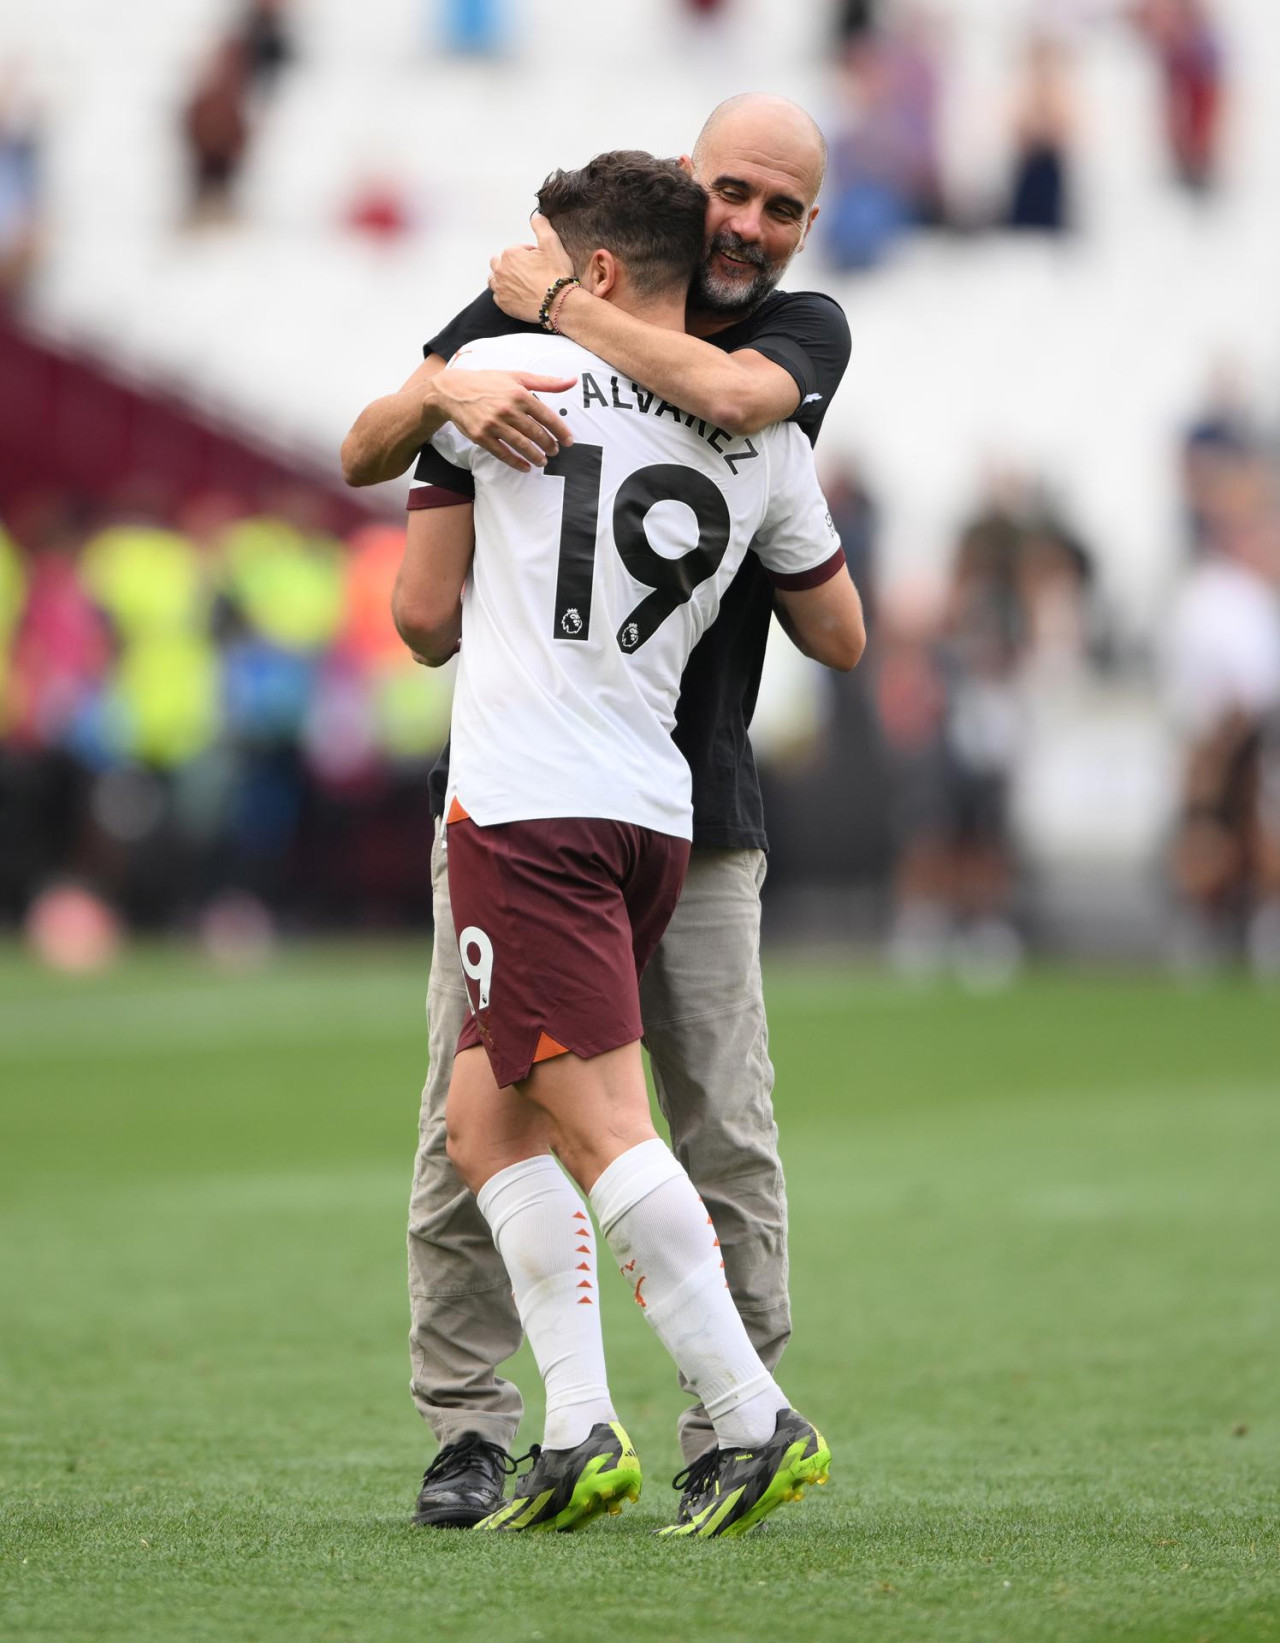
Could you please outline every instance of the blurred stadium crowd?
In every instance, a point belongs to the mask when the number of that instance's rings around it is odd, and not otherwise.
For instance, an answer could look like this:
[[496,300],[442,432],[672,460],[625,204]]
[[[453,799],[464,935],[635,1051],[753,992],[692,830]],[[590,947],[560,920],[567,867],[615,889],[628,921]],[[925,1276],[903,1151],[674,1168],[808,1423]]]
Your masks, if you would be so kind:
[[170,521],[125,503],[114,518],[87,520],[68,509],[19,517],[0,540],[0,791],[5,819],[0,862],[0,916],[10,923],[29,913],[33,892],[71,877],[139,928],[200,927],[215,942],[257,941],[278,921],[310,928],[421,924],[431,905],[422,861],[428,829],[425,775],[448,731],[448,682],[413,665],[390,625],[387,608],[404,541],[397,527],[371,524],[341,539],[327,533],[306,494],[285,499],[274,513],[242,518],[230,498],[197,495]]
[[[833,136],[826,239],[834,267],[846,272],[875,265],[900,236],[922,226],[974,233],[986,229],[1062,234],[1077,226],[1073,207],[1080,118],[1076,89],[1077,66],[1060,8],[1028,8],[1016,69],[994,120],[1005,127],[1005,174],[992,197],[981,202],[950,197],[943,154],[944,40],[937,20],[925,5],[878,6],[871,0],[854,0],[842,8],[838,62],[838,123]],[[1224,56],[1219,27],[1208,0],[1142,0],[1118,10],[1120,19],[1136,30],[1158,63],[1163,90],[1163,135],[1171,172],[1190,192],[1207,193],[1216,185],[1225,110]]]
[[[948,29],[923,0],[842,0],[831,16],[829,141],[831,152],[822,234],[832,270],[859,271],[878,264],[899,238],[919,228],[947,228],[964,234],[994,229],[1062,234],[1078,227],[1075,205],[1081,129],[1078,52],[1065,21],[1109,17],[1134,31],[1151,55],[1162,87],[1162,137],[1169,174],[1191,195],[1211,195],[1219,181],[1223,144],[1230,113],[1228,54],[1212,0],[1128,0],[1116,5],[1028,4],[1014,73],[991,117],[1002,138],[1004,176],[986,198],[976,199],[949,183],[944,116]],[[179,98],[178,139],[182,151],[189,225],[234,217],[251,150],[282,79],[298,60],[296,7],[287,0],[245,0],[205,45]],[[40,201],[40,114],[17,60],[0,63],[0,287],[13,292],[34,269]],[[494,0],[451,0],[439,8],[429,47],[440,53],[501,61],[517,50],[509,7]],[[349,199],[346,225],[379,238],[408,234],[415,220],[411,200],[386,182],[369,180]],[[732,0],[682,0],[693,23],[715,43],[728,45],[739,22]]]
[[[15,511],[0,536],[0,916],[12,925],[29,914],[41,889],[69,879],[88,886],[138,928],[196,928],[230,948],[283,927],[358,928],[415,925],[428,916],[426,775],[448,731],[450,678],[413,665],[389,623],[389,600],[404,541],[399,526],[374,523],[334,536],[312,495],[300,491],[247,518],[232,497],[198,493],[167,519],[124,497],[109,518],[87,516],[65,501]],[[877,587],[877,506],[852,466],[827,470],[826,492],[868,607],[873,643],[860,673],[829,679],[819,730],[803,747],[764,761],[777,883],[892,885],[878,918],[898,968],[919,975],[958,959],[972,975],[1005,975],[1041,932],[1011,805],[1021,767],[1064,696],[1089,681],[1159,678],[1181,745],[1181,793],[1163,868],[1178,905],[1174,954],[1192,968],[1245,952],[1261,972],[1280,970],[1280,480],[1274,451],[1224,384],[1182,442],[1187,564],[1163,658],[1118,643],[1098,588],[1094,557],[1050,498],[1006,476],[959,534],[946,579]]]
[[[1177,569],[1156,630],[1138,631],[1117,609],[1107,570],[1124,544],[1089,539],[1072,496],[1017,462],[970,475],[971,510],[926,570],[888,565],[883,540],[900,503],[833,433],[819,450],[828,495],[871,620],[871,648],[857,675],[806,682],[813,711],[763,719],[758,746],[769,813],[774,928],[881,939],[895,965],[915,975],[951,966],[992,981],[1011,974],[1028,951],[1062,948],[1043,840],[1078,810],[1065,835],[1105,834],[1108,809],[1145,808],[1141,848],[1121,862],[1148,917],[1141,943],[1191,970],[1244,959],[1261,974],[1280,974],[1280,468],[1267,405],[1221,368],[1186,427],[1164,434],[1181,519]],[[388,601],[403,538],[394,521],[352,525],[300,471],[297,485],[247,497],[209,486],[156,486],[154,472],[118,475],[111,487],[28,483],[0,460],[0,925],[57,928],[59,918],[201,932],[216,948],[251,949],[277,930],[414,926],[428,918],[426,774],[448,730],[449,676],[414,667],[390,628]],[[1204,211],[1225,188],[1233,91],[1231,35],[1211,0],[1139,0],[1132,5],[1024,4],[1020,48],[990,123],[1002,131],[1000,181],[982,192],[957,184],[943,109],[949,40],[963,24],[918,4],[847,0],[825,11],[830,156],[819,253],[802,271],[853,304],[867,279],[894,280],[894,252],[915,234],[1032,236],[1064,245],[1088,230],[1076,43],[1081,12],[1130,32],[1157,74],[1166,187]],[[221,9],[174,109],[186,183],[185,228],[234,225],[257,130],[287,76],[305,71],[305,8],[278,0]],[[42,115],[0,50],[0,301],[17,327],[42,278]],[[1064,776],[1053,758],[1080,726],[1137,701],[1160,785],[1155,802]],[[503,66],[516,51],[509,8],[491,0],[454,0],[433,10],[434,52]],[[383,178],[347,199],[345,230],[383,242],[414,233],[413,199]],[[735,0],[670,0],[703,45],[734,41]],[[1117,880],[1095,874],[1099,931]],[[1084,946],[1118,945],[1112,926]]]

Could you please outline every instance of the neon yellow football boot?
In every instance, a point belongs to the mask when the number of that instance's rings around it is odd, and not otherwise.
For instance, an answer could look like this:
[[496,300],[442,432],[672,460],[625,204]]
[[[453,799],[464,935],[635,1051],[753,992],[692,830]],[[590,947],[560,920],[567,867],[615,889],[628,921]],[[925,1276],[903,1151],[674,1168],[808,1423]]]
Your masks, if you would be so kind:
[[774,1435],[766,1444],[752,1448],[713,1449],[676,1477],[675,1484],[684,1489],[677,1521],[658,1532],[663,1537],[740,1535],[749,1531],[781,1504],[802,1498],[804,1485],[827,1483],[831,1453],[819,1431],[794,1410],[784,1409],[779,1412]]
[[517,1482],[515,1495],[475,1525],[475,1530],[512,1532],[534,1529],[575,1530],[604,1512],[619,1513],[625,1500],[638,1500],[643,1481],[638,1457],[623,1427],[617,1422],[597,1422],[584,1442],[569,1450],[532,1449],[533,1467]]

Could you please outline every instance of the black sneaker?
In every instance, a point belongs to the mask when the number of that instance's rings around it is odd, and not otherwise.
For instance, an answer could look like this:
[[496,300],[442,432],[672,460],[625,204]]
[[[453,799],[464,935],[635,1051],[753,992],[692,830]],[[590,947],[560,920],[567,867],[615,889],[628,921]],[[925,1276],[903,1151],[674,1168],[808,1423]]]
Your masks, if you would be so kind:
[[616,1421],[597,1423],[582,1444],[566,1450],[543,1449],[535,1445],[531,1451],[533,1466],[519,1481],[514,1496],[476,1525],[476,1530],[519,1531],[530,1529],[573,1530],[607,1510],[612,1516],[622,1510],[623,1499],[638,1500],[643,1480],[638,1457],[624,1429]]
[[746,1533],[783,1502],[802,1498],[805,1483],[826,1483],[831,1452],[817,1430],[797,1412],[786,1408],[779,1412],[774,1435],[766,1444],[750,1449],[729,1448],[710,1451],[677,1477],[676,1485],[685,1488],[676,1522],[659,1531],[660,1535],[710,1537]]
[[423,1526],[470,1528],[501,1504],[505,1478],[515,1472],[516,1463],[504,1448],[484,1439],[475,1431],[468,1431],[455,1441],[441,1448],[425,1473],[412,1521]]

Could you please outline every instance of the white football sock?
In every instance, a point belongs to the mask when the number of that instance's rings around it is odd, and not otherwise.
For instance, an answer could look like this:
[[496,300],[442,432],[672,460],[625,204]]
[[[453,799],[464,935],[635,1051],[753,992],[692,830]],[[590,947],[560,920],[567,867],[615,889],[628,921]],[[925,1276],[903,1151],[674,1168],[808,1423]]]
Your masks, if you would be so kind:
[[545,1448],[570,1449],[586,1439],[595,1423],[617,1419],[607,1384],[600,1320],[594,1235],[591,1222],[570,1182],[551,1155],[541,1155],[501,1170],[484,1185],[476,1198],[510,1276],[518,1312],[546,1387]]
[[589,1196],[604,1236],[655,1332],[699,1395],[714,1426],[721,1447],[763,1443],[773,1435],[777,1413],[788,1403],[753,1347],[730,1294],[713,1225],[689,1177],[662,1140],[655,1139],[633,1147],[612,1162],[595,1183]]

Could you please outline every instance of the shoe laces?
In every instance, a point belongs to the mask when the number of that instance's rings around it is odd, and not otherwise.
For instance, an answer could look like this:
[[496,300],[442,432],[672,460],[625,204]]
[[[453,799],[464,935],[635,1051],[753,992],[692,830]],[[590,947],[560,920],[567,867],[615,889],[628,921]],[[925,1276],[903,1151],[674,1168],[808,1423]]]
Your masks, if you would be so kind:
[[519,1463],[505,1449],[473,1432],[466,1432],[461,1438],[441,1448],[424,1475],[423,1484],[441,1481],[468,1471],[478,1462],[494,1468],[500,1476],[514,1474]]
[[718,1447],[713,1447],[707,1451],[675,1476],[672,1481],[672,1487],[685,1493],[701,1494],[706,1491],[719,1468],[722,1453]]

